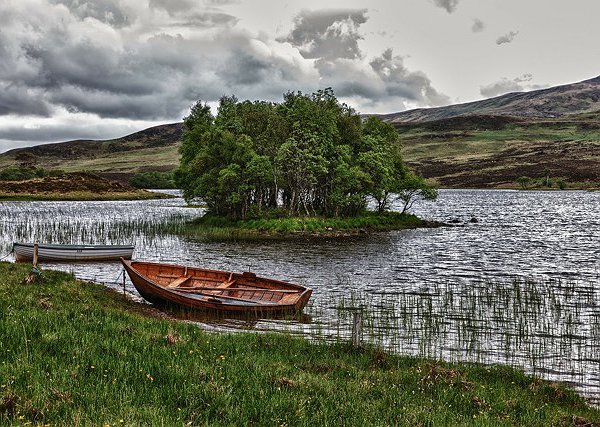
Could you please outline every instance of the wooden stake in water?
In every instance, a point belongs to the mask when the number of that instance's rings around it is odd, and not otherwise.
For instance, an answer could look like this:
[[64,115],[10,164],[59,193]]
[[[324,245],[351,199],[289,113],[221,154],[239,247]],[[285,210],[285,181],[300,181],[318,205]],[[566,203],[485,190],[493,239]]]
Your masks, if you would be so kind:
[[352,344],[353,348],[357,349],[361,347],[362,323],[362,309],[358,309],[353,312],[353,316],[352,339]]
[[126,283],[125,270],[122,270],[122,280],[123,294],[125,298],[126,288]]

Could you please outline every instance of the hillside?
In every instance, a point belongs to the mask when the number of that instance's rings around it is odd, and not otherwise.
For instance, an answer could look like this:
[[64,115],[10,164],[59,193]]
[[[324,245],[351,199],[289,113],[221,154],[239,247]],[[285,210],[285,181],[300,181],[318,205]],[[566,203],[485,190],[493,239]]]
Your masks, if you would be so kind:
[[[516,180],[524,176],[536,179],[550,176],[556,185],[560,180],[569,188],[600,188],[600,76],[586,81],[536,91],[508,94],[480,101],[437,108],[421,109],[378,116],[394,125],[401,135],[404,157],[408,164],[426,177],[436,181],[441,187],[475,188],[518,187]],[[0,155],[0,168],[30,161],[43,168],[62,169],[68,172],[89,171],[124,182],[133,174],[140,171],[168,171],[178,167],[178,148],[183,126],[181,122],[151,128],[117,139],[106,141],[73,141],[12,150]]]
[[134,173],[140,171],[169,171],[178,166],[178,148],[183,128],[183,123],[172,123],[153,127],[116,139],[103,141],[85,140],[80,140],[40,145],[32,147],[14,149],[0,155],[0,168],[22,163],[32,163],[39,167],[50,169],[61,169],[67,172],[87,171],[94,172],[107,177],[125,182]]
[[562,180],[563,186],[574,188],[600,188],[600,76],[585,81],[534,91],[508,94],[480,101],[437,108],[419,109],[379,116],[398,128],[402,140],[404,157],[411,166],[426,177],[434,180],[443,187],[492,188],[503,187],[514,188],[518,179],[527,177],[534,181],[549,177],[556,187]]
[[600,76],[580,82],[544,89],[526,92],[511,93],[484,100],[441,107],[416,109],[397,113],[393,113],[379,116],[384,120],[394,123],[421,122],[433,121],[474,114],[481,116],[506,116],[530,119],[546,119],[559,118],[570,115],[594,112],[600,111]]
[[427,178],[435,180],[440,186],[448,188],[516,188],[520,177],[529,177],[534,181],[550,176],[554,189],[560,184],[569,188],[600,188],[600,112],[568,116],[561,119],[529,120],[506,117],[468,116],[421,123],[396,123],[403,145],[403,154],[409,165]]

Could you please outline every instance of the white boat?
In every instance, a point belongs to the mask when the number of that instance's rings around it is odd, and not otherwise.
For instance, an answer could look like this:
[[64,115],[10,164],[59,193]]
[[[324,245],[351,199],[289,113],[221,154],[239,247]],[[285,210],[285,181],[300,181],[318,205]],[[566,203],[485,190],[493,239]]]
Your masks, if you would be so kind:
[[[51,244],[38,244],[38,259],[41,261],[101,261],[120,260],[120,258],[131,259],[133,254],[134,246],[130,245],[73,245]],[[34,243],[13,243],[13,249],[16,262],[30,261],[33,260],[34,250]]]

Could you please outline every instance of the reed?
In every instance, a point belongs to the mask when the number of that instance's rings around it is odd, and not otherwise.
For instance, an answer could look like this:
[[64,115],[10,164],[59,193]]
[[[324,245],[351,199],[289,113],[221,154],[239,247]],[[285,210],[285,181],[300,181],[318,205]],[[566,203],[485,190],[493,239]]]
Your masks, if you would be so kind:
[[314,334],[329,341],[348,340],[348,332],[351,328],[351,310],[358,308],[362,309],[365,325],[364,340],[393,353],[440,359],[458,362],[474,362],[488,364],[502,363],[518,368],[542,378],[569,382],[592,402],[600,403],[600,384],[594,373],[600,363],[600,289],[592,284],[551,280],[515,279],[507,282],[487,280],[464,287],[451,283],[433,283],[426,289],[375,293],[351,292],[346,295],[336,295],[318,304],[323,307],[334,307],[313,318],[315,322],[324,322]]

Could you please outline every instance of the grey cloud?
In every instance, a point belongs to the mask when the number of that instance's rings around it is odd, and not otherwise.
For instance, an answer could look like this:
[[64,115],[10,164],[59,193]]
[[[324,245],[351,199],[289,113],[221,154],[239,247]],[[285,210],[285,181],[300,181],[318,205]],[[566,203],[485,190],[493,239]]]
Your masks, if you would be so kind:
[[194,5],[194,0],[149,0],[149,7],[156,9],[162,9],[166,11],[172,15],[192,9]]
[[473,23],[472,28],[471,28],[473,33],[477,33],[482,32],[485,28],[485,24],[482,20],[475,18],[474,20],[473,18]]
[[374,59],[370,62],[372,68],[386,85],[386,92],[392,96],[397,96],[429,106],[435,106],[449,103],[450,99],[445,95],[440,93],[433,87],[429,78],[422,72],[411,72],[406,69],[401,56],[393,56],[393,49],[387,49],[381,56]]
[[219,6],[231,4],[236,4],[240,2],[239,0],[205,0],[205,3],[208,5],[217,5]]
[[62,87],[60,91],[53,92],[48,99],[54,104],[62,106],[72,113],[85,112],[93,112],[101,117],[114,118],[143,119],[156,119],[164,117],[177,117],[181,112],[183,98],[172,99],[178,94],[160,96],[162,102],[158,102],[157,98],[153,93],[140,96],[129,96],[125,94],[100,91],[83,90],[77,87]]
[[355,61],[347,60],[326,61],[322,59],[316,62],[322,77],[322,84],[334,88],[339,97],[359,97],[367,100],[370,105],[384,104],[397,111],[402,110],[410,106],[435,106],[447,104],[451,101],[447,96],[437,91],[425,73],[418,71],[410,71],[405,66],[402,57],[393,55],[392,49],[387,49],[383,54],[371,60],[367,68],[362,68]]
[[[92,33],[83,37],[78,33],[80,16],[73,13],[69,16],[53,8],[32,15],[18,17],[0,32],[0,87],[12,88],[0,92],[0,115],[14,114],[49,115],[52,105],[65,107],[68,111],[94,113],[102,117],[123,117],[137,119],[179,118],[190,105],[189,95],[199,93],[191,87],[208,82],[201,70],[214,70],[225,60],[227,34],[216,44],[214,39],[186,39],[180,36],[158,34],[144,41],[130,42],[122,46],[105,41],[105,33]],[[211,13],[210,22],[221,19],[219,14]],[[97,31],[106,31],[109,37],[115,36],[108,27]],[[214,97],[219,96],[205,89],[202,93]],[[218,86],[219,80],[208,81]],[[42,19],[49,25],[40,26]],[[17,86],[25,88],[16,93]],[[26,95],[34,92],[35,98]],[[0,16],[4,12],[0,5]],[[52,12],[59,13],[54,18]]]
[[[21,147],[24,141],[30,141],[36,143],[47,143],[79,139],[104,139],[117,138],[139,130],[138,126],[130,124],[116,123],[113,121],[91,123],[90,122],[70,123],[59,122],[35,127],[11,126],[4,126],[0,128],[0,153],[18,145],[10,142],[18,142]],[[31,143],[26,145],[35,145]]]
[[233,53],[225,62],[221,73],[230,87],[235,87],[239,85],[247,86],[251,85],[255,85],[263,82],[269,71],[273,66],[269,61],[264,58],[259,58],[246,52],[240,51]]
[[38,97],[35,91],[22,86],[11,85],[3,87],[0,86],[0,116],[9,114],[39,116],[48,117],[51,113],[51,109],[46,102]]
[[118,0],[50,0],[52,4],[61,4],[68,8],[73,14],[82,19],[87,17],[91,17],[108,24],[118,27],[122,27],[129,24],[129,18],[127,15],[121,8]]
[[[239,22],[237,18],[211,7],[209,11],[204,10],[198,7],[198,2],[191,0],[149,0],[149,6],[154,9],[160,9],[164,10],[172,17],[176,18],[176,20],[166,25],[171,26],[205,27],[209,28],[220,26],[232,26]],[[225,0],[221,2],[216,1],[205,1],[209,5],[222,5],[230,3]]]
[[228,14],[216,12],[208,12],[206,13],[196,13],[185,16],[183,20],[174,22],[171,26],[180,26],[213,28],[216,27],[231,27],[238,23],[238,18]]
[[294,28],[284,41],[290,42],[293,46],[297,47],[305,58],[324,58],[328,59],[345,58],[361,58],[361,54],[357,41],[363,38],[358,31],[358,27],[367,21],[367,9],[336,9],[334,10],[302,11],[295,19]]
[[534,79],[532,74],[527,73],[513,79],[503,78],[496,82],[480,87],[480,92],[482,96],[489,98],[512,92],[520,92],[522,91],[540,88],[540,86],[528,84]]
[[457,7],[460,0],[433,0],[433,2],[436,6],[444,9],[449,13],[451,13],[455,11]]
[[501,36],[496,40],[496,44],[499,45],[510,43],[511,43],[518,34],[518,31],[510,31],[510,32],[506,34]]
[[[172,2],[171,15],[161,11],[144,11],[150,15],[128,17],[128,22],[138,23],[142,18],[157,23],[144,32],[135,26],[122,27],[105,19],[105,24],[82,22],[91,12],[77,7],[89,3],[63,0],[71,6],[67,9],[46,3],[31,11],[6,8],[5,3],[0,4],[0,115],[33,115],[54,117],[67,111],[75,117],[88,113],[113,123],[112,118],[143,120],[179,120],[196,100],[215,101],[225,94],[234,94],[240,99],[280,100],[283,92],[296,89],[308,92],[330,85],[341,98],[359,97],[372,106],[388,105],[396,111],[409,106],[430,106],[448,103],[448,98],[437,91],[424,73],[407,69],[402,59],[389,50],[369,63],[363,58],[358,46],[361,35],[358,28],[367,20],[366,10],[342,10],[301,13],[296,19],[296,26],[285,40],[276,41],[241,30],[235,26],[236,18],[213,8],[203,10],[197,2],[189,12],[182,12],[186,2]],[[11,140],[35,139],[38,131],[14,128],[11,136],[5,128],[0,139]],[[51,130],[43,140],[62,140],[74,137],[64,124]],[[98,2],[97,6],[128,4],[107,0]],[[170,2],[155,0],[155,8]],[[188,25],[179,35],[178,26]],[[78,137],[93,137],[77,131]]]
[[[68,11],[48,4],[32,13],[0,7],[0,19],[10,15],[0,34],[0,87],[13,87],[0,92],[0,115],[48,115],[58,107],[74,113],[92,113],[102,117],[154,120],[165,119],[179,119],[195,100],[214,101],[225,93],[234,93],[241,98],[280,98],[282,93],[292,88],[313,90],[318,80],[317,73],[308,61],[304,61],[300,54],[286,45],[256,39],[254,35],[234,28],[236,18],[213,9],[206,11],[196,9],[184,19],[179,17],[163,18],[159,28],[168,28],[186,23],[193,27],[185,36],[159,32],[139,37],[124,36],[116,26],[88,26],[78,12],[77,1],[73,0]],[[15,87],[25,88],[17,94]],[[211,28],[204,33],[199,29]]]

